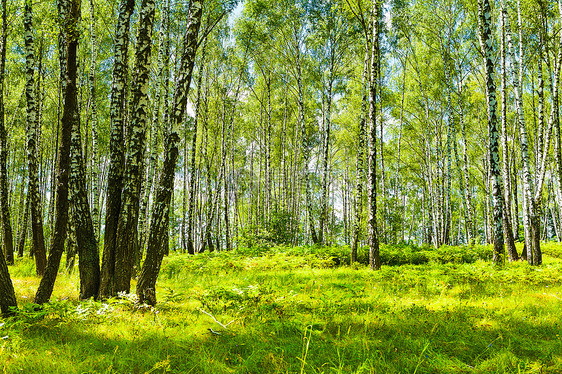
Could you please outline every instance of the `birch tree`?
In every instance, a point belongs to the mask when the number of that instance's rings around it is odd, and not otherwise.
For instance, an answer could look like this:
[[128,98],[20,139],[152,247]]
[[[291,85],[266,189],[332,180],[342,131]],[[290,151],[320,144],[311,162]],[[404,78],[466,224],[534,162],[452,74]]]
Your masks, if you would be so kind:
[[119,4],[119,14],[117,22],[114,49],[114,60],[111,93],[110,116],[110,163],[108,173],[104,243],[101,273],[100,288],[99,292],[101,297],[109,297],[115,294],[114,286],[117,232],[121,205],[124,165],[124,122],[125,118],[124,111],[127,73],[128,67],[128,51],[130,18],[134,8],[134,0],[121,0]]
[[368,225],[369,235],[369,261],[371,269],[378,270],[381,268],[381,262],[379,250],[379,244],[377,222],[377,95],[378,89],[377,85],[380,60],[380,50],[379,41],[381,9],[381,5],[378,0],[373,0],[372,9],[372,35],[369,96],[369,123],[370,127],[369,132],[369,170],[368,174],[369,219]]
[[155,0],[143,0],[140,9],[140,17],[137,40],[135,65],[133,73],[132,98],[130,105],[131,111],[126,167],[122,200],[122,206],[119,218],[116,241],[115,258],[114,292],[130,292],[130,281],[133,263],[132,261],[138,249],[138,234],[137,227],[139,215],[143,164],[148,110],[148,91],[152,42],[152,32],[155,10]]
[[479,16],[481,24],[481,36],[482,40],[485,65],[485,76],[488,112],[489,159],[492,194],[493,224],[493,243],[494,245],[493,258],[494,263],[499,265],[504,262],[504,243],[502,217],[503,213],[501,183],[501,176],[499,166],[499,135],[497,127],[497,109],[496,88],[494,78],[493,43],[491,27],[492,25],[492,14],[489,0],[479,0]]
[[63,20],[61,31],[65,45],[61,47],[66,50],[66,62],[64,92],[64,106],[62,118],[57,170],[56,212],[53,237],[51,241],[47,265],[35,297],[34,302],[42,305],[50,299],[64,249],[64,244],[67,231],[69,201],[68,196],[68,190],[70,163],[70,153],[72,128],[78,120],[77,89],[77,53],[79,34],[78,22],[80,15],[80,5],[79,0],[59,0],[58,6],[60,19]]
[[12,228],[9,199],[9,188],[7,164],[8,154],[8,143],[5,119],[4,90],[6,49],[7,34],[6,27],[6,1],[2,0],[2,27],[0,37],[0,130],[0,209],[3,245],[5,260],[8,264],[14,264],[14,242]]
[[[6,165],[5,155],[6,149],[6,133],[4,119],[4,91],[5,69],[6,54],[7,32],[7,7],[6,0],[1,0],[2,14],[0,37],[0,153],[0,183],[2,203],[2,211],[7,201],[7,196],[3,195],[7,192],[7,180],[5,175]],[[12,307],[16,307],[17,303],[13,286],[6,262],[5,254],[0,254],[0,311],[4,314],[10,314]],[[6,247],[5,230],[4,232],[4,244]],[[5,219],[4,213],[2,213],[2,219]]]
[[34,71],[35,65],[33,35],[32,14],[32,0],[25,0],[24,10],[25,14],[24,19],[26,56],[26,89],[25,87],[27,107],[27,148],[29,177],[28,182],[28,191],[30,199],[33,245],[33,252],[35,259],[36,269],[37,275],[42,275],[46,265],[46,257],[44,233],[43,228],[42,205],[39,187],[39,166],[37,158],[39,153],[37,144],[38,140],[38,118],[34,76]]
[[169,213],[176,163],[177,165],[180,126],[185,112],[198,43],[198,36],[201,23],[203,8],[203,0],[195,0],[190,3],[187,25],[183,41],[183,47],[170,117],[171,125],[165,144],[164,160],[160,174],[151,220],[148,241],[147,254],[141,272],[137,286],[137,294],[140,302],[152,305],[156,304],[156,297],[155,286],[164,254],[163,247],[163,241],[166,236],[167,225],[166,218]]
[[[540,250],[540,241],[539,218],[537,214],[536,207],[530,161],[528,136],[523,105],[523,93],[522,89],[523,67],[516,58],[512,40],[512,35],[509,20],[505,6],[502,0],[502,17],[504,17],[509,56],[511,61],[511,74],[515,97],[515,107],[520,135],[520,148],[522,161],[523,175],[523,211],[526,253],[521,254],[532,264],[538,265],[541,261]],[[520,41],[519,48],[520,59],[523,52],[522,40]],[[518,13],[519,26],[521,26],[520,10]],[[521,33],[521,27],[519,29]]]

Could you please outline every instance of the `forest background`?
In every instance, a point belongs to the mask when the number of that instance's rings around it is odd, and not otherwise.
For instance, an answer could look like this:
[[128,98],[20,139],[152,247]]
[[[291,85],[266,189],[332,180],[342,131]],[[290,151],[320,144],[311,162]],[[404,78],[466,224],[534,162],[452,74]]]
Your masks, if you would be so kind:
[[[142,303],[156,304],[155,286],[162,259],[171,251],[195,253],[277,245],[349,245],[352,263],[362,245],[368,245],[370,268],[381,269],[379,243],[435,246],[493,243],[493,263],[524,258],[534,266],[542,263],[541,242],[561,238],[562,171],[558,96],[561,61],[560,4],[535,1],[470,2],[454,1],[368,3],[359,1],[224,2],[120,1],[100,4],[66,0],[47,4],[3,1],[0,125],[0,181],[2,228],[2,311],[16,304],[6,264],[14,264],[14,256],[32,255],[41,282],[34,301],[41,304],[49,300],[64,251],[68,271],[79,256],[80,298],[107,298],[131,290],[131,278],[138,277],[136,291]],[[514,243],[525,243],[519,254]]]
[[560,71],[562,67],[562,2],[541,0],[477,1],[247,0],[243,2],[224,0],[0,1],[0,216],[1,220],[0,293],[0,357],[5,372],[318,372],[561,372],[562,364],[559,318],[562,289],[560,240],[562,235],[562,164],[559,111]]

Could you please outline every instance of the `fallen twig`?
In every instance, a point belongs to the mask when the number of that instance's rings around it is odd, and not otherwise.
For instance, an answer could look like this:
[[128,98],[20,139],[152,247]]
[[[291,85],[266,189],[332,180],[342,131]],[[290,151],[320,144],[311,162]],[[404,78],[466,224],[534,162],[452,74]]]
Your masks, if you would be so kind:
[[225,325],[218,321],[214,316],[209,313],[205,311],[200,308],[199,307],[199,311],[207,315],[213,319],[216,323],[226,330],[228,330],[227,326],[234,322],[234,320],[231,321]]

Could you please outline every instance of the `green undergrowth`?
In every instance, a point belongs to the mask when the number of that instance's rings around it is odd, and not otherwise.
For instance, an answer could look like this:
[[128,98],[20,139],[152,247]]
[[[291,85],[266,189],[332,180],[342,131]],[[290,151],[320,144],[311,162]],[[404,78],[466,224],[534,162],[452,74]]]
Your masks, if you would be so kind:
[[[41,310],[29,303],[38,284],[28,260],[20,260],[11,268],[20,306],[16,318],[0,320],[0,364],[6,373],[357,373],[562,373],[562,259],[562,246],[547,243],[542,267],[533,267],[521,261],[497,269],[489,261],[488,247],[451,247],[439,249],[382,246],[381,252],[385,266],[378,272],[370,271],[363,263],[348,265],[348,248],[291,248],[241,249],[236,251],[195,255],[173,254],[164,260],[158,284],[158,304],[156,308],[137,305],[132,295],[103,302],[75,300],[78,290],[77,275],[60,274],[52,301]],[[360,249],[360,261],[365,262],[366,249]]]

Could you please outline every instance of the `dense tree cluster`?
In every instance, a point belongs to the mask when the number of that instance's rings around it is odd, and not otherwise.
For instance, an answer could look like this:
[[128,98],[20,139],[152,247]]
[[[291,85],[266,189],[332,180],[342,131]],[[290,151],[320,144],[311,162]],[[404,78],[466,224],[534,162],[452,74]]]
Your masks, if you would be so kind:
[[[562,165],[558,92],[562,62],[562,3],[539,0],[431,0],[330,0],[234,1],[121,0],[108,2],[61,0],[54,4],[2,0],[2,26],[0,36],[0,199],[3,256],[0,256],[0,305],[5,313],[15,302],[7,265],[27,253],[35,258],[37,275],[42,278],[35,302],[48,302],[63,254],[70,272],[78,255],[81,284],[80,298],[109,297],[131,290],[131,279],[138,276],[137,293],[141,301],[155,304],[155,284],[163,256],[172,250],[194,253],[256,245],[348,245],[354,262],[359,245],[369,245],[371,268],[380,269],[379,242],[425,244],[437,247],[449,244],[494,243],[494,262],[523,258],[533,265],[541,265],[540,241],[562,238]],[[526,243],[521,254],[514,248],[517,240]]]

